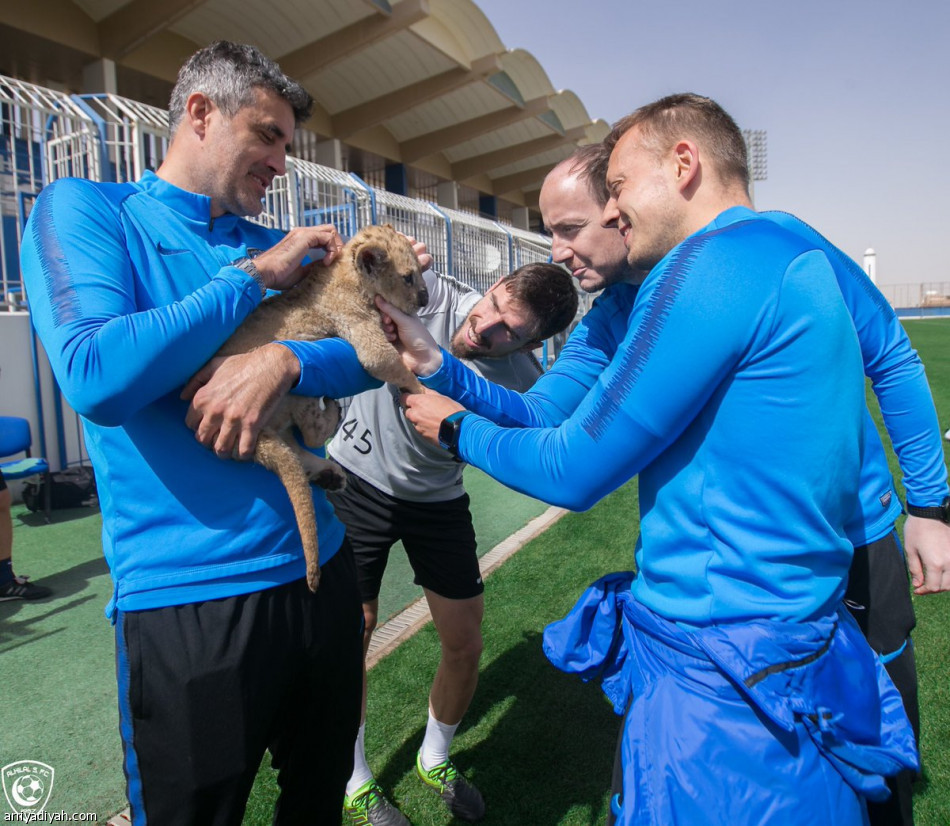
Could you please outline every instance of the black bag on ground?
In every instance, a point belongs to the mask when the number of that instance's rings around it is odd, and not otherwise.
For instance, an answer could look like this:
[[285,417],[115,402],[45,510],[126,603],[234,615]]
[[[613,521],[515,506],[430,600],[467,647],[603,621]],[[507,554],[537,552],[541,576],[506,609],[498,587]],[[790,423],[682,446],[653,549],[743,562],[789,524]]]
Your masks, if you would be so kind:
[[[51,509],[62,509],[79,507],[96,498],[97,494],[95,478],[92,467],[83,465],[51,473]],[[42,477],[38,480],[25,483],[22,492],[23,501],[29,510],[35,512],[44,510],[44,502],[46,477]]]

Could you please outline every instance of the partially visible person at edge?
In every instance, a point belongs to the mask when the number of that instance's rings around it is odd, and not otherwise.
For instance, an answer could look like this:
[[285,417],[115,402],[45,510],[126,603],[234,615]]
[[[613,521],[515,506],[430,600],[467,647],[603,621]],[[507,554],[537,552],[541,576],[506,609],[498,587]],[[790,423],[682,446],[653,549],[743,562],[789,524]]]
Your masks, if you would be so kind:
[[[881,799],[889,794],[883,776],[918,767],[913,734],[897,692],[842,603],[852,548],[844,534],[858,496],[864,408],[860,349],[830,261],[820,247],[750,209],[744,141],[733,121],[712,100],[679,94],[642,108],[616,126],[608,141],[610,198],[602,221],[621,230],[631,270],[651,272],[613,330],[624,327],[619,345],[602,337],[601,363],[587,383],[581,378],[561,421],[530,429],[499,426],[436,394],[407,398],[407,415],[416,427],[507,485],[556,504],[583,509],[639,472],[642,534],[635,553],[639,575],[613,575],[595,583],[569,617],[546,630],[546,652],[563,669],[606,674],[605,689],[625,719],[622,749],[622,791],[612,799],[617,822],[703,822],[710,814],[731,823],[866,822],[865,798]],[[450,357],[428,364],[413,322],[393,310],[408,361],[422,377],[451,367]],[[506,412],[497,392],[488,396],[502,424],[524,424]],[[675,707],[682,713],[674,726],[661,709]],[[690,678],[708,686],[696,695],[687,686]],[[579,650],[586,639],[589,662]]]
[[31,582],[28,576],[15,574],[13,568],[13,527],[11,507],[12,497],[2,471],[0,471],[0,602],[8,601],[44,599],[53,593],[50,588]]
[[[920,731],[917,676],[911,632],[916,621],[907,578],[908,570],[916,594],[923,595],[950,590],[950,535],[947,478],[937,417],[924,368],[895,312],[857,264],[810,227],[788,213],[764,212],[764,216],[820,246],[827,253],[857,330],[865,371],[871,382],[902,471],[909,512],[903,528],[907,557],[894,527],[901,510],[882,443],[871,419],[865,419],[866,437],[862,465],[859,508],[845,528],[855,548],[844,601],[897,686],[918,740]],[[552,235],[552,256],[570,267],[583,287],[597,290],[618,280],[613,273],[627,266],[622,238],[613,227],[602,227],[598,221],[608,200],[605,179],[608,155],[600,144],[583,148],[553,169],[544,182],[540,197],[542,216]],[[479,403],[484,389],[468,396],[469,408],[494,420],[500,407],[521,426],[535,426],[560,423],[559,413],[535,387],[527,396],[538,404],[526,409],[513,392],[494,406]],[[892,793],[885,801],[868,803],[871,826],[913,826],[913,771],[908,769],[887,780]],[[578,358],[571,362],[571,376],[577,379],[579,366],[588,366],[586,388],[602,367],[590,351],[612,354],[619,340],[606,338],[602,348],[584,346]],[[453,381],[454,371],[446,370],[446,382],[433,382],[431,386],[456,399],[466,390]],[[581,324],[594,326],[601,317],[606,295],[599,298]],[[562,365],[556,363],[543,379],[548,388],[554,387]],[[583,342],[579,331],[566,355]],[[638,275],[627,273],[618,279],[635,282]],[[549,390],[548,395],[560,398],[564,393]]]
[[240,823],[263,753],[270,749],[280,790],[274,813],[275,824],[339,822],[359,719],[362,620],[355,568],[342,526],[319,488],[313,490],[323,571],[318,593],[307,590],[302,550],[288,496],[275,475],[255,463],[231,461],[232,453],[249,459],[262,423],[282,392],[345,397],[370,386],[350,347],[338,340],[273,344],[202,371],[200,380],[188,381],[272,289],[287,289],[301,279],[308,254],[323,248],[326,264],[338,257],[342,241],[330,226],[298,228],[285,235],[244,219],[262,212],[262,199],[274,177],[282,174],[295,128],[311,111],[311,96],[254,47],[219,41],[198,51],[183,65],[169,103],[171,143],[161,167],[133,183],[107,184],[64,178],[43,189],[31,214],[22,246],[22,269],[31,299],[31,316],[69,403],[79,412],[99,485],[105,553],[115,586],[106,614],[115,626],[120,725],[133,824]]
[[13,527],[11,511],[11,494],[1,470],[0,473],[0,602],[19,600],[34,600],[49,597],[52,593],[50,588],[29,581],[29,577],[15,574],[13,570],[12,552],[13,548]]
[[[414,574],[414,582],[422,587],[441,643],[441,655],[428,697],[428,718],[421,747],[416,756],[416,776],[441,796],[455,817],[472,822],[482,818],[486,807],[478,788],[457,768],[450,756],[451,743],[476,690],[482,642],[481,625],[484,613],[484,592],[468,495],[463,486],[463,465],[419,436],[401,413],[398,388],[390,385],[355,397],[346,408],[341,425],[328,451],[347,471],[347,487],[329,495],[353,545],[363,603],[365,653],[377,624],[380,586],[393,544],[401,540]],[[498,280],[484,295],[452,279],[427,269],[424,274],[429,300],[417,317],[438,343],[449,348],[468,369],[512,389],[527,390],[542,372],[530,351],[574,321],[579,300],[572,279],[560,265],[533,262]],[[406,826],[409,822],[389,800],[370,769],[365,750],[365,680],[364,676],[364,715],[355,747],[354,770],[347,787],[345,809],[352,823],[367,826]]]

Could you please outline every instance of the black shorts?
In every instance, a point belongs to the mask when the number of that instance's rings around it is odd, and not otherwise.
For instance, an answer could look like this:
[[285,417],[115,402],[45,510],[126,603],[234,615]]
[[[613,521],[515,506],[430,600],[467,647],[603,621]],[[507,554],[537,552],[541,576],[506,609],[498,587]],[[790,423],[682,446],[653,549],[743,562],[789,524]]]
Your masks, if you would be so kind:
[[[845,596],[846,604],[861,628],[871,646],[881,659],[901,696],[904,707],[919,743],[920,721],[918,687],[914,649],[910,635],[916,623],[904,554],[896,530],[881,539],[855,549]],[[871,826],[912,825],[913,821],[912,795],[916,772],[906,770],[886,779],[892,795],[883,802],[868,801],[868,812]]]
[[414,574],[414,583],[448,599],[468,599],[482,594],[484,590],[477,555],[477,544],[467,495],[441,502],[413,502],[392,497],[354,474],[347,472],[347,487],[343,490],[326,494],[346,528],[354,552],[360,590],[364,603],[377,599],[391,547],[401,539]]
[[920,725],[918,687],[914,649],[910,635],[916,623],[904,553],[895,530],[882,539],[855,549],[845,596],[846,605],[860,626],[872,648],[879,656],[901,695],[905,709],[915,732],[919,739]]
[[0,491],[5,490],[7,487],[2,471],[0,471]]
[[904,554],[896,530],[868,545],[855,548],[844,600],[875,652],[884,659],[898,652],[906,643],[916,623]]

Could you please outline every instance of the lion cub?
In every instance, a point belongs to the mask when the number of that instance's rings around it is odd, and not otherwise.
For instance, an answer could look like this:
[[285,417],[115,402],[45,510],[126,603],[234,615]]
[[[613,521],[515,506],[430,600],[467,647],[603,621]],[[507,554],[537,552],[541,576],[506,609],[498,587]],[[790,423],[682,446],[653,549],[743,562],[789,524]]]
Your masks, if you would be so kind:
[[[403,364],[397,352],[382,332],[374,297],[377,293],[409,315],[427,303],[428,295],[412,244],[389,225],[367,227],[359,231],[345,246],[339,258],[329,267],[311,263],[301,281],[293,288],[265,300],[218,350],[219,357],[244,353],[276,340],[314,340],[338,336],[352,343],[362,367],[375,378],[417,392],[422,388],[417,379]],[[339,489],[346,483],[342,468],[301,448],[293,434],[293,425],[298,426],[307,447],[321,447],[335,430],[339,420],[339,407],[334,400],[286,395],[260,433],[253,460],[277,474],[291,499],[306,561],[308,586],[315,592],[320,577],[318,540],[309,480],[327,489]]]

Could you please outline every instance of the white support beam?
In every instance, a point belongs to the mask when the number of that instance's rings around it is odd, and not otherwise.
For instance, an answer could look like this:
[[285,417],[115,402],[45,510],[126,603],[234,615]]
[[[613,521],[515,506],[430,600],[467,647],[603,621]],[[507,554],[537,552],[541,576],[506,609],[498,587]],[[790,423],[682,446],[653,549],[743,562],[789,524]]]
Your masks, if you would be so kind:
[[343,139],[355,133],[379,124],[414,107],[447,94],[466,85],[481,80],[500,69],[500,61],[497,55],[492,54],[480,58],[473,62],[470,68],[458,67],[398,89],[334,115],[332,121],[334,136]]
[[384,9],[379,9],[377,14],[360,20],[321,39],[312,42],[280,57],[277,62],[288,76],[301,80],[354,54],[367,49],[377,42],[398,33],[425,18],[429,13],[429,0],[402,0],[387,14]]
[[459,210],[458,184],[454,181],[444,181],[437,184],[437,202],[439,206],[443,206],[450,209]]
[[492,170],[556,149],[566,144],[572,144],[586,136],[586,127],[582,126],[569,130],[563,135],[554,135],[529,141],[463,160],[452,165],[452,177],[456,180],[463,180],[482,174],[490,174]]
[[105,93],[112,94],[118,94],[118,88],[115,62],[107,58],[102,58],[86,65],[83,69],[83,92],[91,94]]
[[160,3],[153,0],[131,0],[104,19],[98,25],[100,48],[103,56],[116,60],[120,59],[140,46],[147,40],[157,34],[168,29],[189,12],[203,5],[208,0],[164,0]]
[[316,146],[316,162],[324,166],[339,170],[343,170],[343,156],[342,145],[340,141],[335,139],[329,139],[327,140],[321,140]]
[[524,120],[536,117],[550,110],[547,95],[529,101],[523,106],[512,106],[407,140],[400,145],[401,159],[407,163],[411,163],[419,159]]
[[524,230],[530,230],[530,214],[528,208],[524,207],[514,207],[511,212],[511,222],[514,227]]

